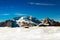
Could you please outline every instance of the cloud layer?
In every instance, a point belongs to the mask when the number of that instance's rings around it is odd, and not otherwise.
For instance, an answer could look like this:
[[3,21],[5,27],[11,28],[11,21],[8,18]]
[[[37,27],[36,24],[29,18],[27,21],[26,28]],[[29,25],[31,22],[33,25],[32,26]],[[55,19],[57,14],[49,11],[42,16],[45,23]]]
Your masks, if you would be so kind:
[[28,14],[17,13],[13,14],[9,14],[5,13],[7,14],[0,14],[0,16],[7,16],[11,15],[20,16],[26,15]]
[[39,3],[29,2],[29,4],[34,5],[55,5],[57,4],[53,4],[43,3]]
[[28,15],[26,14],[17,13],[13,15],[19,16],[24,15]]
[[9,14],[0,14],[0,15],[5,16],[11,15]]

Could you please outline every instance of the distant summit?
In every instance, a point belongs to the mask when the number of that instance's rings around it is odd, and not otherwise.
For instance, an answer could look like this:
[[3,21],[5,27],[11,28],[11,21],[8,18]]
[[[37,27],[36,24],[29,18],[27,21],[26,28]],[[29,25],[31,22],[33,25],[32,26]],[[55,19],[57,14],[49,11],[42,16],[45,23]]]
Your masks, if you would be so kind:
[[60,23],[55,21],[54,20],[47,17],[46,19],[40,21],[43,23],[39,24],[40,25],[51,26],[60,26]]
[[38,19],[31,16],[23,16],[22,18],[21,16],[18,20],[14,19],[17,23],[19,26],[36,26],[41,23]]
[[21,17],[16,17],[10,20],[6,20],[5,22],[0,22],[0,27],[7,27],[5,26],[10,27],[27,27],[40,26],[60,26],[60,23],[55,21],[54,20],[47,17],[46,19],[42,20],[41,21],[34,17],[30,16],[19,16]]

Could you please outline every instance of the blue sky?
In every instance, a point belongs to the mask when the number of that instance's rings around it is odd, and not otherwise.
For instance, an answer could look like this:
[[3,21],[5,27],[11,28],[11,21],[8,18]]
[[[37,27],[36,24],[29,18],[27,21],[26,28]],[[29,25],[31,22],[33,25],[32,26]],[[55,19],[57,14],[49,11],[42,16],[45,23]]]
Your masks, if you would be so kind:
[[28,16],[29,15],[35,17],[39,19],[42,19],[48,17],[57,21],[60,21],[60,0],[0,0],[0,21],[2,21],[6,20],[11,19],[17,16]]

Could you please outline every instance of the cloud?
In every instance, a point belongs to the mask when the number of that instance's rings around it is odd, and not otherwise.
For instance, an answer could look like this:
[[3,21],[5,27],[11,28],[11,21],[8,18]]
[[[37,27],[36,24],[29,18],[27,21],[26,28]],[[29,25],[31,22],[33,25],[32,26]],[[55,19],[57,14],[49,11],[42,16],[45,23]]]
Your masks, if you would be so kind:
[[9,14],[0,14],[0,15],[5,16],[11,15]]
[[0,14],[0,16],[12,16],[10,15],[17,16],[26,16],[27,14],[18,13],[10,14],[6,14],[8,13],[4,14]]
[[19,16],[28,15],[26,14],[16,13],[13,15]]
[[57,4],[53,4],[43,3],[37,3],[31,2],[28,4],[35,5],[55,5]]

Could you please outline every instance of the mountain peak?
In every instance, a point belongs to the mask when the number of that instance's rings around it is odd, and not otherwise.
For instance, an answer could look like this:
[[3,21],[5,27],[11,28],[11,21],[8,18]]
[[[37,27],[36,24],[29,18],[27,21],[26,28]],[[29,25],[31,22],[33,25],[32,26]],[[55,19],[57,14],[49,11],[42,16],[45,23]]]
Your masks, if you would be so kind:
[[25,27],[23,26],[28,26],[28,27],[40,25],[51,26],[60,26],[60,23],[53,20],[49,18],[48,17],[41,21],[34,17],[30,16],[21,16],[13,18],[13,20],[8,20],[4,22],[2,22],[1,21],[0,26],[4,26],[2,25],[3,23],[5,27],[6,26],[17,27],[23,27],[21,26]]

